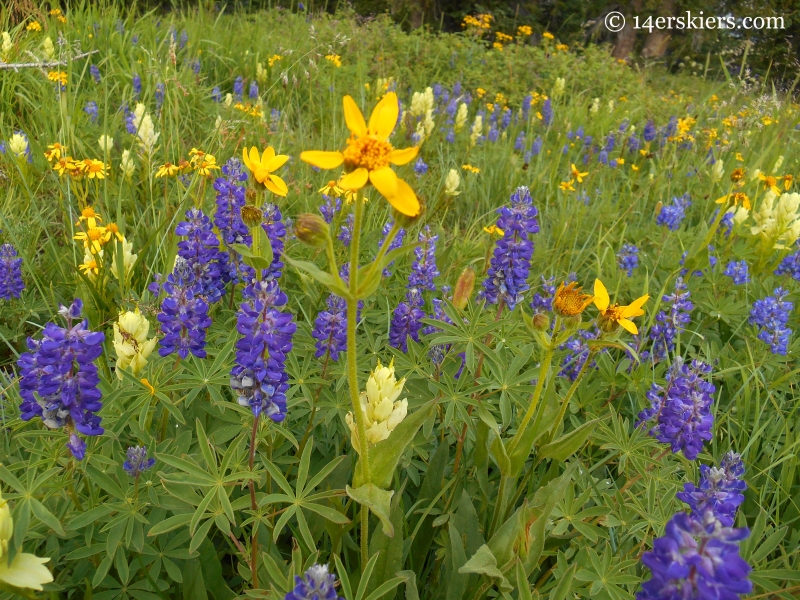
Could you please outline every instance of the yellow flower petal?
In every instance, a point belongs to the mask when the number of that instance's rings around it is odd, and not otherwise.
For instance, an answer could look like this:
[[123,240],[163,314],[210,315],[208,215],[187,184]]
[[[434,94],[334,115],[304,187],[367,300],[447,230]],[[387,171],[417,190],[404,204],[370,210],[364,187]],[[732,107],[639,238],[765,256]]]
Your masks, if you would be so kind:
[[389,156],[390,163],[400,166],[410,162],[418,155],[419,147],[416,146],[403,149],[394,149]]
[[285,155],[277,155],[267,162],[265,166],[268,171],[273,172],[277,170],[285,164],[289,160],[289,156]]
[[275,157],[275,151],[273,147],[267,146],[263,152],[260,162],[263,166],[267,164]]
[[391,134],[397,122],[399,111],[397,96],[394,92],[389,92],[382,98],[373,111],[370,118],[369,127],[370,132],[381,139],[387,139]]
[[630,333],[634,335],[638,335],[638,330],[635,324],[631,321],[627,319],[621,318],[623,319],[618,320],[619,325]]
[[353,191],[356,191],[364,187],[367,183],[369,175],[369,171],[365,168],[361,167],[345,175],[341,180],[339,184],[342,189]]
[[344,113],[346,122],[348,129],[358,137],[362,137],[366,135],[367,131],[367,127],[362,113],[351,96],[347,95],[343,99]]
[[410,217],[416,217],[420,212],[420,204],[418,199],[412,188],[406,182],[397,177],[397,191],[393,198],[386,198],[392,206],[401,213]]
[[602,282],[597,278],[594,285],[594,302],[597,308],[601,311],[605,311],[608,307],[610,303],[610,299],[606,288]]
[[630,317],[639,316],[645,314],[641,307],[646,303],[649,298],[649,295],[644,295],[633,302],[622,310],[622,317]]
[[390,167],[382,167],[382,168],[371,171],[369,175],[370,181],[380,194],[389,199],[393,198],[397,192],[397,186],[398,178],[394,172]]
[[250,148],[249,155],[249,164],[247,161],[246,164],[251,171],[255,170],[260,162],[260,156],[257,148],[254,146]]
[[333,169],[339,167],[344,162],[344,158],[341,152],[311,151],[305,151],[300,153],[300,159],[305,162],[321,169]]
[[285,182],[281,178],[276,175],[272,175],[272,176],[266,179],[263,183],[268,190],[275,194],[279,196],[286,196],[288,192],[288,187]]
[[0,581],[12,586],[29,589],[39,590],[43,589],[42,584],[53,582],[53,577],[50,571],[42,565],[50,560],[47,558],[41,558],[29,553],[18,553],[10,565],[6,563],[7,556],[0,560]]

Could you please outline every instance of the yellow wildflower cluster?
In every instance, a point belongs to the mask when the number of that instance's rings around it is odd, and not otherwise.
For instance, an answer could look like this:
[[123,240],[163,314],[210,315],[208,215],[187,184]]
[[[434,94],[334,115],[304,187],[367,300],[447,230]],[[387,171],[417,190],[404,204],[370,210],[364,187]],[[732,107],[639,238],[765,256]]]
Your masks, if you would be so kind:
[[483,98],[486,94],[487,93],[485,89],[480,87],[479,86],[476,90],[476,95],[478,96],[478,100],[479,99]]
[[277,62],[283,59],[282,55],[275,54],[268,58],[268,65],[271,67]]
[[557,44],[556,43],[555,49],[559,51],[567,52],[569,50],[569,46],[565,44],[561,43]]
[[34,31],[38,32],[42,31],[42,27],[40,23],[38,21],[34,20],[26,26],[26,30],[29,31]]
[[531,26],[526,25],[522,25],[517,28],[517,36],[520,37],[527,37],[532,35],[532,30]]
[[61,10],[62,9],[56,8],[50,10],[48,14],[51,16],[55,16],[59,22],[63,23],[67,22],[66,18],[63,14]]
[[66,86],[68,79],[67,73],[63,71],[50,71],[47,76],[49,81],[60,83],[61,86]]
[[469,164],[465,164],[461,166],[463,170],[476,174],[479,174],[481,170],[477,167],[475,167]]
[[220,169],[216,162],[215,156],[193,147],[190,151],[190,165],[200,176],[207,176],[211,175],[211,171]]
[[505,43],[513,41],[513,37],[510,35],[497,31],[499,32],[495,32],[496,41],[501,43]]
[[335,54],[329,54],[325,56],[325,59],[332,63],[336,68],[341,67],[342,61],[341,63],[341,58],[339,55]]
[[48,150],[44,154],[46,159],[50,162],[53,169],[61,176],[67,174],[77,181],[84,178],[93,179],[104,179],[106,175],[106,169],[109,167],[102,161],[88,158],[84,159],[76,159],[66,154],[68,148],[57,142],[48,146]]
[[244,104],[240,102],[233,105],[234,108],[254,117],[259,118],[263,117],[263,112],[260,106],[256,105],[252,105],[249,103]]
[[548,40],[552,40],[554,39],[554,35],[549,32],[544,32],[542,35],[543,39]]
[[479,14],[474,17],[470,15],[466,15],[461,26],[465,28],[473,28],[479,30],[486,30],[491,29],[491,24],[493,20],[493,16],[490,14]]

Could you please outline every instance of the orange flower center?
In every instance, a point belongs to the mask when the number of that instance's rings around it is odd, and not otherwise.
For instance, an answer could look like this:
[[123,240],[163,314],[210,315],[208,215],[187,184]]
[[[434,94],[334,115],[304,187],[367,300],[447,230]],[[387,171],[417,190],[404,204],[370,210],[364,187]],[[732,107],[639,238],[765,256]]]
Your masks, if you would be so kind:
[[582,313],[592,300],[592,296],[582,293],[582,288],[577,286],[573,283],[560,287],[556,294],[554,301],[554,308],[563,316],[574,316]]
[[765,185],[768,187],[772,187],[776,186],[777,180],[776,182],[776,178],[771,176],[766,176],[764,182],[765,180]]
[[82,216],[87,219],[90,218],[95,218],[98,216],[95,212],[92,207],[87,207],[82,210]]
[[114,223],[109,223],[106,227],[108,231],[114,234],[118,233],[120,231],[119,230],[118,226]]
[[361,167],[365,168],[370,171],[376,170],[389,165],[389,158],[393,149],[392,145],[386,141],[380,140],[370,136],[358,138],[351,135],[347,142],[347,148],[343,151],[345,166],[350,169],[355,169]]
[[101,240],[104,232],[100,229],[96,228],[92,228],[87,232],[87,236],[90,240],[95,241]]

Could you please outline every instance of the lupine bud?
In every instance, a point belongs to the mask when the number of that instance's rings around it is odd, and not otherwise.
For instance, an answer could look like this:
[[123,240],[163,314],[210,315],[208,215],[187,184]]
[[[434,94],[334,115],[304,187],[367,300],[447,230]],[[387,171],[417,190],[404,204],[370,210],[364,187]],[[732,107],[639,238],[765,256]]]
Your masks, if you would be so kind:
[[476,276],[474,269],[471,267],[467,267],[461,273],[455,285],[452,302],[456,308],[463,310],[467,305],[472,295],[474,288]]
[[320,247],[325,245],[330,237],[328,225],[322,217],[318,215],[307,213],[303,213],[298,216],[295,226],[295,234],[300,241],[312,247]]

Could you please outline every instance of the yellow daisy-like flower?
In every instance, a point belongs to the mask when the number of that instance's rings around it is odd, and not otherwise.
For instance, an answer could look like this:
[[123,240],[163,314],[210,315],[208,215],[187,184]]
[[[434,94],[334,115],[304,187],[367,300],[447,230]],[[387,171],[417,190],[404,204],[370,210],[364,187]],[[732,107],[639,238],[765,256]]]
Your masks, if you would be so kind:
[[421,211],[420,203],[412,188],[395,174],[389,164],[404,165],[412,161],[418,154],[419,147],[395,149],[388,140],[397,122],[399,111],[397,95],[390,91],[382,98],[373,111],[367,124],[362,113],[351,96],[345,96],[343,100],[346,124],[351,133],[343,152],[308,151],[300,153],[301,160],[322,169],[335,169],[344,164],[346,174],[338,184],[343,190],[357,191],[371,183],[398,212],[410,217],[416,217]]
[[90,205],[81,210],[81,215],[78,222],[75,224],[79,224],[83,221],[86,221],[88,229],[93,229],[97,227],[97,222],[103,220],[100,216]]
[[330,180],[325,186],[318,190],[318,193],[324,194],[330,196],[339,197],[345,192],[338,186],[338,181],[334,180]]
[[784,183],[784,187],[787,192],[791,187],[793,183],[794,178],[792,174],[787,174],[782,177]]
[[213,170],[218,170],[221,168],[216,164],[216,160],[215,156],[206,153],[202,158],[194,161],[194,167],[197,173],[202,176],[209,176]]
[[44,156],[48,161],[59,160],[62,158],[62,153],[65,154],[68,148],[57,142],[48,146],[48,150],[44,152]]
[[175,176],[181,168],[168,162],[161,166],[158,170],[156,174],[156,178],[162,178],[168,176]]
[[731,181],[735,184],[741,185],[745,177],[745,170],[742,168],[737,168],[731,173],[730,177]]
[[574,180],[571,180],[566,182],[562,182],[559,184],[559,188],[563,191],[576,191],[574,187],[573,186]]
[[102,161],[88,158],[78,163],[81,169],[89,179],[104,179],[106,175],[106,164]]
[[89,249],[92,254],[95,254],[101,250],[102,245],[106,243],[110,237],[105,227],[97,226],[98,227],[89,228],[85,231],[78,232],[73,239],[83,241],[85,248]]
[[580,172],[578,168],[573,164],[571,164],[571,172],[572,176],[578,183],[582,183],[584,177],[588,176],[588,172]]
[[750,200],[748,196],[742,192],[736,192],[731,194],[726,195],[716,200],[715,203],[720,204],[727,203],[728,200],[732,200],[734,206],[738,206],[740,202],[745,209],[750,210],[751,206]]
[[99,264],[96,258],[92,257],[91,259],[79,265],[80,271],[87,275],[97,275],[99,272]]
[[621,306],[618,304],[611,304],[608,292],[603,283],[597,278],[594,285],[594,303],[600,312],[599,323],[600,328],[605,331],[613,331],[618,324],[631,334],[638,335],[638,330],[636,326],[629,318],[644,315],[642,307],[649,298],[649,295],[645,295],[639,298],[627,306]]
[[562,283],[557,290],[554,296],[553,303],[554,310],[562,316],[575,316],[580,314],[590,305],[594,298],[591,295],[582,293],[582,287],[577,285],[577,282],[574,281],[567,284]]
[[781,192],[777,185],[779,178],[772,176],[766,176],[762,173],[758,173],[759,180],[764,181],[764,189],[767,190],[768,189],[773,191],[776,196],[780,196]]
[[70,157],[64,157],[57,160],[53,165],[53,169],[61,176],[66,173],[70,174],[80,169],[74,160]]
[[286,196],[288,192],[288,187],[281,177],[274,174],[274,172],[283,166],[290,158],[286,155],[276,155],[274,148],[269,145],[260,156],[257,148],[254,146],[248,151],[245,147],[243,150],[243,159],[246,166],[251,172],[256,180],[267,188],[271,192],[279,196]]
[[639,167],[634,164],[630,166],[633,171],[638,171],[639,169]]
[[36,32],[42,31],[42,28],[41,24],[37,21],[33,21],[27,25],[26,28],[27,31],[38,31]]
[[106,225],[106,235],[107,239],[106,241],[110,240],[113,235],[116,239],[121,242],[125,242],[125,237],[121,233],[118,226],[115,223],[111,222]]

